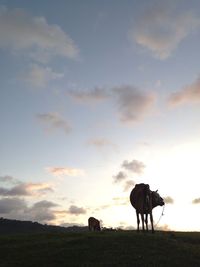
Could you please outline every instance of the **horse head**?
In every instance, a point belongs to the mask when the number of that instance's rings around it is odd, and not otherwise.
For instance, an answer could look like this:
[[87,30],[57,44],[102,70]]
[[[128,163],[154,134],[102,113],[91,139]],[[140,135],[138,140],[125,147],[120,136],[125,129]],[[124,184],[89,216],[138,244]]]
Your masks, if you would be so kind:
[[159,206],[163,206],[165,204],[163,199],[159,194],[157,189],[156,191],[152,191],[152,206],[154,207]]

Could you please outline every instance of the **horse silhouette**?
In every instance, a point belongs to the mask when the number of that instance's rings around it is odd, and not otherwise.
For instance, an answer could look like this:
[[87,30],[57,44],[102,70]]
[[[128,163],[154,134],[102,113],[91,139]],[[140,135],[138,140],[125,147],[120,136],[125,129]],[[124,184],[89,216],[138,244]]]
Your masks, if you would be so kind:
[[135,208],[136,212],[137,220],[137,230],[139,233],[139,227],[140,221],[139,214],[141,215],[142,223],[142,230],[145,231],[144,222],[144,216],[145,214],[145,219],[146,231],[148,231],[148,215],[149,213],[150,217],[152,233],[154,233],[153,216],[152,212],[153,208],[157,207],[158,206],[162,206],[165,204],[162,197],[157,193],[157,189],[156,191],[151,191],[148,184],[140,183],[142,184],[136,184],[130,194],[130,199],[131,205]]
[[89,231],[100,231],[101,230],[100,225],[100,221],[93,217],[91,217],[88,219],[88,223]]

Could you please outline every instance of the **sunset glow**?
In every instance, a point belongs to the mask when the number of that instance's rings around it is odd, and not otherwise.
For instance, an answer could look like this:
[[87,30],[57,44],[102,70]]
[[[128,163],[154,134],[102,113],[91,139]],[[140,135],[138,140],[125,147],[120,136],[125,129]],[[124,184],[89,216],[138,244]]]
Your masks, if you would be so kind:
[[157,229],[189,231],[200,231],[199,217],[200,201],[200,57],[199,49],[200,39],[200,2],[196,0],[187,1],[127,0],[43,1],[9,1],[0,1],[0,109],[1,129],[0,148],[1,152],[0,169],[0,217],[12,219],[37,221],[41,223],[64,225],[87,225],[88,217],[93,216],[101,220],[102,226],[129,229],[136,228],[135,211],[129,201],[130,192],[136,183],[149,183],[151,190],[157,190],[165,200],[164,216],[159,220],[163,210],[162,206],[155,208],[153,212]]

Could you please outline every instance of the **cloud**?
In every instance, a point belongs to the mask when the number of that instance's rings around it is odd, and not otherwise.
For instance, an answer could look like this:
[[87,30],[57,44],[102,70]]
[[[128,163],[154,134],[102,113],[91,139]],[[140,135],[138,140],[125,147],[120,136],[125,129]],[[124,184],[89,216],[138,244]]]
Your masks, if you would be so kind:
[[48,131],[57,130],[61,130],[65,132],[67,134],[71,131],[71,127],[68,122],[64,119],[57,113],[44,113],[42,114],[38,114],[36,115],[38,119],[42,122]]
[[51,81],[60,79],[61,78],[64,76],[62,73],[58,73],[54,72],[51,68],[47,67],[44,67],[37,64],[34,64],[30,65],[28,72],[24,72],[22,77],[20,78],[29,84],[34,87],[43,88],[45,88]]
[[46,170],[55,176],[81,176],[85,174],[85,171],[81,169],[66,167],[47,167]]
[[68,93],[70,96],[76,100],[81,103],[94,103],[102,101],[107,99],[109,96],[105,89],[99,88],[97,87],[92,90],[88,91],[82,91],[70,90]]
[[162,60],[168,58],[182,41],[192,32],[200,26],[200,20],[192,11],[188,10],[184,12],[177,10],[175,6],[161,2],[156,1],[156,4],[151,6],[146,9],[143,15],[141,15],[139,19],[136,23],[136,28],[130,31],[130,36],[131,40],[144,47],[152,51],[153,55],[158,58]]
[[86,214],[87,213],[86,209],[85,209],[82,207],[78,207],[74,205],[71,205],[68,210],[68,213],[74,215],[79,216],[77,215]]
[[0,187],[0,195],[3,196],[29,196],[42,195],[46,193],[53,192],[53,190],[50,186],[50,185],[43,183],[22,183],[10,188]]
[[193,200],[192,203],[193,204],[200,204],[200,198],[197,198]]
[[10,219],[17,219],[22,220],[20,219],[26,220],[37,221],[41,223],[45,223],[50,222],[56,219],[56,212],[58,212],[51,208],[54,208],[60,205],[57,205],[56,203],[45,200],[44,200],[37,202],[30,207],[26,204],[28,203],[23,199],[19,198],[16,197],[12,198],[8,197],[10,198],[4,198],[0,199],[0,216],[3,216]]
[[168,101],[171,106],[175,106],[190,103],[200,103],[200,78],[198,78],[195,82],[190,85],[189,85],[185,87],[181,90],[178,92],[174,92],[176,93],[171,94]]
[[19,183],[19,181],[13,177],[8,175],[4,175],[6,176],[0,176],[0,182],[4,183],[8,183],[13,184]]
[[126,179],[127,177],[127,175],[122,171],[121,170],[118,174],[113,176],[115,184],[116,183],[120,182]]
[[140,175],[141,174],[142,174],[145,167],[144,163],[137,160],[133,160],[129,162],[126,160],[124,160],[122,164],[122,167],[127,170]]
[[141,91],[135,87],[133,86],[123,86],[119,87],[113,88],[113,92],[114,96],[116,99],[116,104],[118,108],[119,118],[120,116],[120,121],[124,123],[135,122],[142,120],[144,117],[148,115],[155,101],[156,97],[154,93],[150,92],[145,92]]
[[173,204],[174,203],[174,199],[172,197],[168,196],[167,196],[163,198],[165,199],[164,200],[165,204]]
[[152,108],[154,104],[156,99],[156,95],[152,92],[147,92],[140,90],[134,86],[128,85],[123,85],[118,87],[114,87],[106,90],[100,88],[92,90],[86,92],[82,92],[74,91],[69,93],[72,97],[84,103],[95,103],[100,100],[102,101],[109,100],[115,104],[113,105],[117,108],[119,116],[121,122],[125,123],[136,122],[141,120],[148,115]]
[[9,48],[14,51],[20,51],[27,54],[37,61],[47,62],[50,59],[55,56],[60,56],[68,58],[76,58],[78,55],[78,49],[73,40],[57,25],[50,25],[44,17],[33,17],[23,9],[9,9],[5,7],[0,7],[0,47],[8,49]]
[[17,198],[2,198],[4,199],[0,199],[0,214],[8,214],[12,212],[13,211],[18,212],[27,208],[26,203],[24,200]]
[[116,145],[109,140],[105,138],[95,138],[88,140],[87,144],[88,142],[88,144],[93,146],[97,148],[110,147],[114,149],[118,148],[117,147]]
[[124,189],[125,192],[133,188],[133,187],[136,183],[132,180],[127,180],[126,182],[125,180]]

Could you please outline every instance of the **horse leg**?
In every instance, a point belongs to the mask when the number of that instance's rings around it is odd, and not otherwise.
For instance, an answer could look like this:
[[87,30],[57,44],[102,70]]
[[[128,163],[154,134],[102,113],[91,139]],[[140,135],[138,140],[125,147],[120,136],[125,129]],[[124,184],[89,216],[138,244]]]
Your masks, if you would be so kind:
[[139,214],[136,210],[137,222],[137,232],[139,232],[139,225],[140,223]]
[[144,213],[141,213],[142,225],[142,229],[144,233],[145,228],[144,230]]
[[152,233],[154,233],[153,219],[153,216],[151,211],[150,213],[150,219],[151,223]]
[[145,214],[145,219],[146,229],[148,232],[148,213]]

